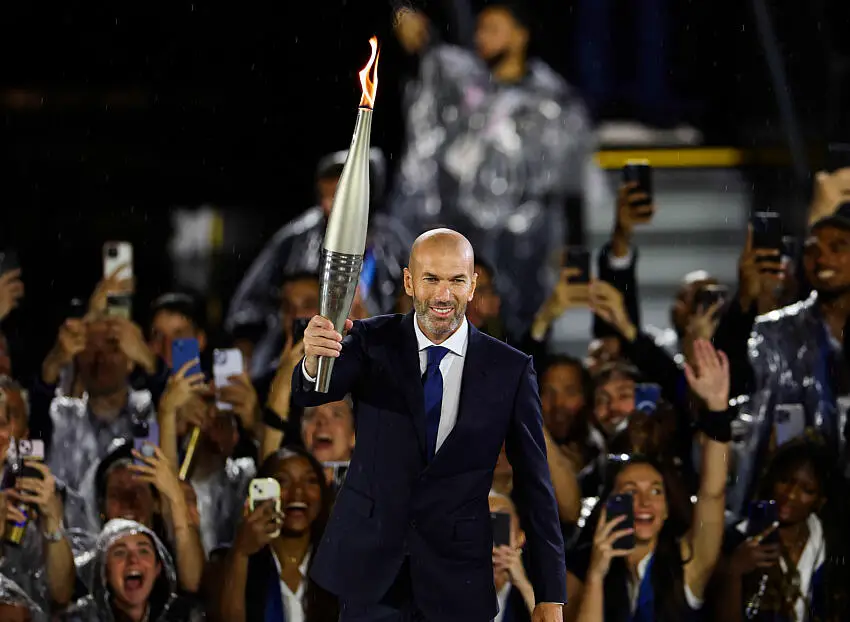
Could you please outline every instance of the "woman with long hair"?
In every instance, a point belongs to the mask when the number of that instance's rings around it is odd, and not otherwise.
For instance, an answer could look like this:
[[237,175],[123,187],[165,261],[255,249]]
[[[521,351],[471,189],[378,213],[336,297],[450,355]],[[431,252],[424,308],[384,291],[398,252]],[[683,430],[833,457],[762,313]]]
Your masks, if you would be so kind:
[[[603,495],[586,573],[580,578],[572,572],[567,575],[568,600],[565,618],[581,622],[646,621],[680,622],[695,617],[702,604],[705,589],[719,555],[723,530],[728,447],[731,436],[731,415],[728,411],[729,376],[727,359],[723,353],[717,353],[708,341],[699,341],[695,346],[696,370],[686,367],[687,379],[695,395],[702,399],[707,412],[700,421],[705,440],[702,473],[698,497],[691,520],[678,514],[668,500],[672,479],[655,460],[633,456],[624,462],[607,487],[609,494]],[[624,516],[608,518],[605,511],[606,500],[612,495],[622,495],[631,500],[634,514],[634,527],[623,529]],[[621,548],[617,541],[625,536],[633,536],[633,547]]]
[[332,494],[326,482],[322,466],[311,455],[301,448],[290,447],[279,450],[267,458],[259,470],[258,478],[274,478],[281,486],[281,514],[276,514],[273,503],[260,504],[244,518],[232,546],[224,559],[214,595],[215,603],[214,618],[226,622],[336,622],[338,614],[336,599],[309,579],[310,562],[324,532],[332,503]]
[[760,533],[753,533],[746,519],[728,532],[724,549],[729,550],[717,575],[719,586],[715,619],[730,622],[749,620],[780,622],[826,621],[835,622],[847,620],[850,613],[848,593],[850,578],[845,560],[847,554],[845,528],[836,511],[837,501],[832,485],[833,458],[821,438],[804,436],[789,442],[779,448],[771,460],[760,482],[757,503],[775,502],[777,522],[765,529],[759,524]]

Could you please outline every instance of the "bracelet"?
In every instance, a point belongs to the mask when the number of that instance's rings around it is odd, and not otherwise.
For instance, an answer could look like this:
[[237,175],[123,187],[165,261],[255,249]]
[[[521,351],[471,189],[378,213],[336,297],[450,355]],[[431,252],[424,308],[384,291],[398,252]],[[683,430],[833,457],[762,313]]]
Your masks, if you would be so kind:
[[57,543],[61,541],[64,537],[64,531],[60,528],[52,532],[42,532],[42,535],[45,540],[50,543]]
[[279,415],[274,410],[268,406],[264,406],[262,413],[262,423],[278,431],[285,433],[287,430],[287,421],[281,419]]
[[720,443],[729,443],[732,439],[732,422],[735,417],[735,411],[732,407],[723,412],[704,412],[700,417],[698,424],[699,429],[711,439]]

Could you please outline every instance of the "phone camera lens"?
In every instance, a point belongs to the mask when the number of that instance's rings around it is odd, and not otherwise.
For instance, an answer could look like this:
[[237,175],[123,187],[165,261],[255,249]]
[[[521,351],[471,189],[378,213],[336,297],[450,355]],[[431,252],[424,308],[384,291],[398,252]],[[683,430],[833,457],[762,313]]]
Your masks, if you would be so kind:
[[109,247],[107,250],[107,256],[110,258],[117,258],[118,254],[118,249],[114,247]]

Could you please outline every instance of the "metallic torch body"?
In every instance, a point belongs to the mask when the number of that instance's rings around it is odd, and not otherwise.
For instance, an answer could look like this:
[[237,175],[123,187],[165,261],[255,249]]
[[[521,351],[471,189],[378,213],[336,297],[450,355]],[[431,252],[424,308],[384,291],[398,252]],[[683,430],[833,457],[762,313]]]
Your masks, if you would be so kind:
[[[370,192],[369,187],[369,159],[372,119],[372,110],[363,106],[359,110],[351,146],[338,185],[329,217],[323,245],[320,278],[320,314],[331,321],[338,332],[342,332],[356,293],[365,247],[369,213]],[[316,392],[328,393],[334,361],[332,357],[319,357]]]

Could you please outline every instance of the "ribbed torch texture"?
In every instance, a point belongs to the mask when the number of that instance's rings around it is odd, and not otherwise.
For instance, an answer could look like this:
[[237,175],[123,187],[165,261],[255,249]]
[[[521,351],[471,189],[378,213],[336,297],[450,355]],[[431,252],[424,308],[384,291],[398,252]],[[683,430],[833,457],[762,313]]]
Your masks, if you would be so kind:
[[[358,111],[358,116],[351,145],[334,198],[323,243],[322,262],[320,276],[320,314],[333,322],[335,329],[341,333],[350,312],[355,295],[365,249],[370,200],[369,177],[369,156],[373,110],[362,107]],[[319,357],[316,390],[322,393],[328,393],[334,361],[332,357]]]

